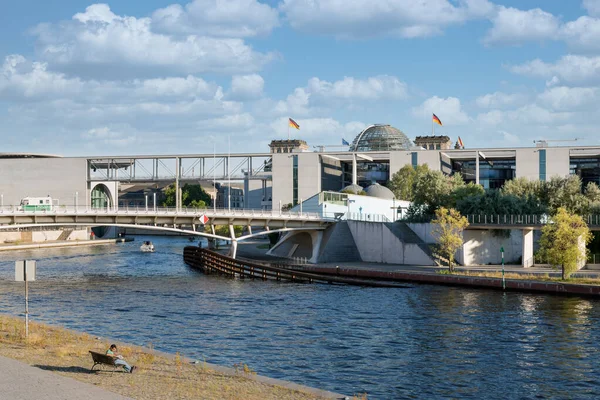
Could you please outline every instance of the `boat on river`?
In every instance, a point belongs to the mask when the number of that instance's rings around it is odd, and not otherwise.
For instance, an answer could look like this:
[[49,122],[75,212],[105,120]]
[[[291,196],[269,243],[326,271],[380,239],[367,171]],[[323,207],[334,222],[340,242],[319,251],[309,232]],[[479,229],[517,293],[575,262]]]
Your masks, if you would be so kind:
[[140,250],[143,252],[154,252],[155,250],[154,246],[151,241],[144,241],[144,243],[140,246]]

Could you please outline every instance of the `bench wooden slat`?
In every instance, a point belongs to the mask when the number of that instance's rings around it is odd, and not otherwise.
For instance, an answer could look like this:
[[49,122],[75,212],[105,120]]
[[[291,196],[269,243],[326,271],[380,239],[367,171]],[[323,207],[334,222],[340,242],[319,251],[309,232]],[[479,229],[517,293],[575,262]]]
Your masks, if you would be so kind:
[[91,351],[88,352],[91,354],[94,364],[91,369],[91,371],[93,371],[95,366],[101,364],[109,365],[114,367],[116,368],[117,367],[115,363],[117,359],[117,358],[114,357],[109,355]]

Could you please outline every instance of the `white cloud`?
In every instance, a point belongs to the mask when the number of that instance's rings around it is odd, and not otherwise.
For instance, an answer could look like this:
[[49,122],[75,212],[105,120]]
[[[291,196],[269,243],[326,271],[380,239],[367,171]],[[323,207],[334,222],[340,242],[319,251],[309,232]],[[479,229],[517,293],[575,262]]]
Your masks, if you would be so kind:
[[328,82],[315,77],[310,79],[308,83],[308,91],[312,94],[328,98],[335,98],[353,100],[379,100],[388,99],[392,100],[399,99],[403,99],[407,97],[407,87],[405,83],[400,81],[397,77],[385,75],[370,77],[364,80],[348,77],[335,82]]
[[232,77],[230,97],[238,100],[259,98],[263,94],[264,84],[264,80],[259,74],[253,74],[249,75],[237,75]]
[[554,63],[546,63],[539,59],[528,62],[524,64],[510,67],[511,71],[518,74],[534,77],[548,79],[552,79],[552,84],[555,85],[560,83],[570,85],[592,84],[600,82],[600,57],[594,56],[566,55]]
[[285,0],[280,5],[280,9],[286,16],[293,28],[312,33],[327,34],[345,38],[362,38],[382,36],[390,36],[411,38],[416,37],[424,37],[441,34],[444,28],[451,25],[460,24],[470,19],[481,18],[493,12],[493,5],[487,0],[463,0],[458,2],[458,6],[447,0],[390,0],[386,1],[356,0],[348,2],[336,0]]
[[255,124],[255,120],[252,115],[246,113],[241,114],[234,114],[212,119],[205,120],[198,124],[199,128],[206,131],[231,132],[235,132],[249,129]]
[[561,29],[560,33],[562,39],[564,39],[571,49],[579,51],[596,51],[600,49],[600,19],[583,16],[576,20],[566,23]]
[[444,125],[463,125],[469,123],[470,118],[462,108],[460,100],[454,97],[441,98],[434,96],[424,101],[420,106],[419,106],[412,109],[412,115],[418,118],[422,118],[426,116],[430,117],[432,113],[435,113],[441,120]]
[[277,114],[300,115],[307,115],[309,112],[309,107],[308,109],[310,94],[303,88],[296,88],[292,94],[288,95],[285,101],[278,101],[275,107],[275,111]]
[[476,103],[479,107],[484,108],[505,108],[510,107],[521,104],[525,102],[528,97],[523,94],[516,93],[514,94],[508,94],[501,92],[496,92],[491,94],[487,94],[476,99]]
[[266,54],[255,51],[242,40],[235,38],[220,38],[192,35],[181,37],[155,33],[151,29],[151,19],[115,15],[106,4],[96,4],[88,7],[84,13],[76,14],[72,20],[57,24],[41,24],[32,31],[37,38],[36,46],[39,56],[57,66],[84,65],[107,66],[117,66],[122,69],[132,66],[147,68],[164,68],[185,73],[214,72],[224,73],[249,72],[258,70],[265,64],[276,58],[276,54],[270,53]]
[[202,79],[190,75],[184,78],[178,77],[171,77],[142,80],[114,81],[83,80],[79,78],[70,78],[62,73],[48,71],[46,63],[31,62],[21,55],[11,55],[6,58],[0,70],[0,97],[9,97],[13,98],[37,100],[45,98],[58,99],[71,99],[86,103],[90,102],[101,103],[138,103],[149,100],[156,101],[160,99],[174,98],[178,100],[211,99],[218,98],[220,89],[216,84],[207,82]]
[[184,6],[173,4],[165,8],[156,10],[152,15],[152,26],[158,30],[167,33],[203,35],[225,37],[245,37],[268,34],[279,25],[279,18],[278,11],[266,4],[253,0],[231,0],[227,1],[217,0],[194,0]]
[[589,15],[594,16],[600,16],[600,0],[583,0],[583,7],[587,10]]
[[76,78],[70,79],[59,73],[52,73],[47,71],[47,64],[27,61],[22,55],[11,55],[6,58],[0,70],[0,94],[5,96],[9,95],[28,98],[37,98],[54,95],[60,93],[65,96],[80,92],[84,84],[80,79]]
[[560,20],[553,15],[538,8],[525,11],[517,9],[499,6],[496,14],[491,20],[493,25],[484,39],[484,43],[491,44],[497,43],[510,44],[519,44],[525,41],[553,40],[557,38],[560,25]]
[[577,87],[573,88],[561,86],[562,87],[554,87],[547,90],[538,96],[538,100],[541,104],[554,110],[560,111],[579,110],[585,107],[593,105],[596,106],[598,101],[598,89],[589,87]]
[[90,143],[96,144],[99,142],[106,145],[122,147],[133,144],[136,140],[135,134],[127,134],[120,131],[116,131],[112,128],[107,126],[89,129],[80,136]]

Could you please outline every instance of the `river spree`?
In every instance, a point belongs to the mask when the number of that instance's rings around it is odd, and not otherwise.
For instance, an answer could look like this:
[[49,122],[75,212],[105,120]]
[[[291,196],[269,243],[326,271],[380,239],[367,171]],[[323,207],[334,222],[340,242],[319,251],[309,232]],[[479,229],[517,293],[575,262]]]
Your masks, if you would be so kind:
[[184,238],[151,238],[157,248],[157,253],[140,253],[139,248],[142,238],[122,245],[0,253],[0,313],[21,314],[24,307],[23,284],[14,283],[14,259],[38,259],[38,280],[30,285],[30,310],[32,320],[49,323],[141,345],[151,343],[157,349],[227,366],[243,362],[260,374],[347,394],[367,393],[369,399],[427,398],[503,399],[600,398],[600,302],[581,298],[523,294],[423,285],[407,289],[298,284],[235,280],[201,274],[188,268],[182,261],[182,248],[190,243]]

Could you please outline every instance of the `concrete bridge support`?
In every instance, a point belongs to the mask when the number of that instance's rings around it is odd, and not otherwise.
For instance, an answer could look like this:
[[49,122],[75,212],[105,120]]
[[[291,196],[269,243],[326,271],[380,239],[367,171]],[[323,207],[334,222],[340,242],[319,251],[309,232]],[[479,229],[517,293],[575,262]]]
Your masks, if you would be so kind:
[[235,236],[235,232],[234,225],[230,224],[229,226],[230,238],[231,238],[230,257],[231,257],[235,259],[236,258],[237,250],[237,244],[238,246],[237,240]]
[[533,238],[534,238],[534,229],[522,229],[523,236],[522,247],[522,266],[525,268],[532,267],[534,264],[534,245],[533,247],[534,242]]
[[323,238],[323,231],[310,230],[302,231],[289,232],[271,249],[266,253],[270,255],[288,258],[302,258],[311,263],[317,263]]

